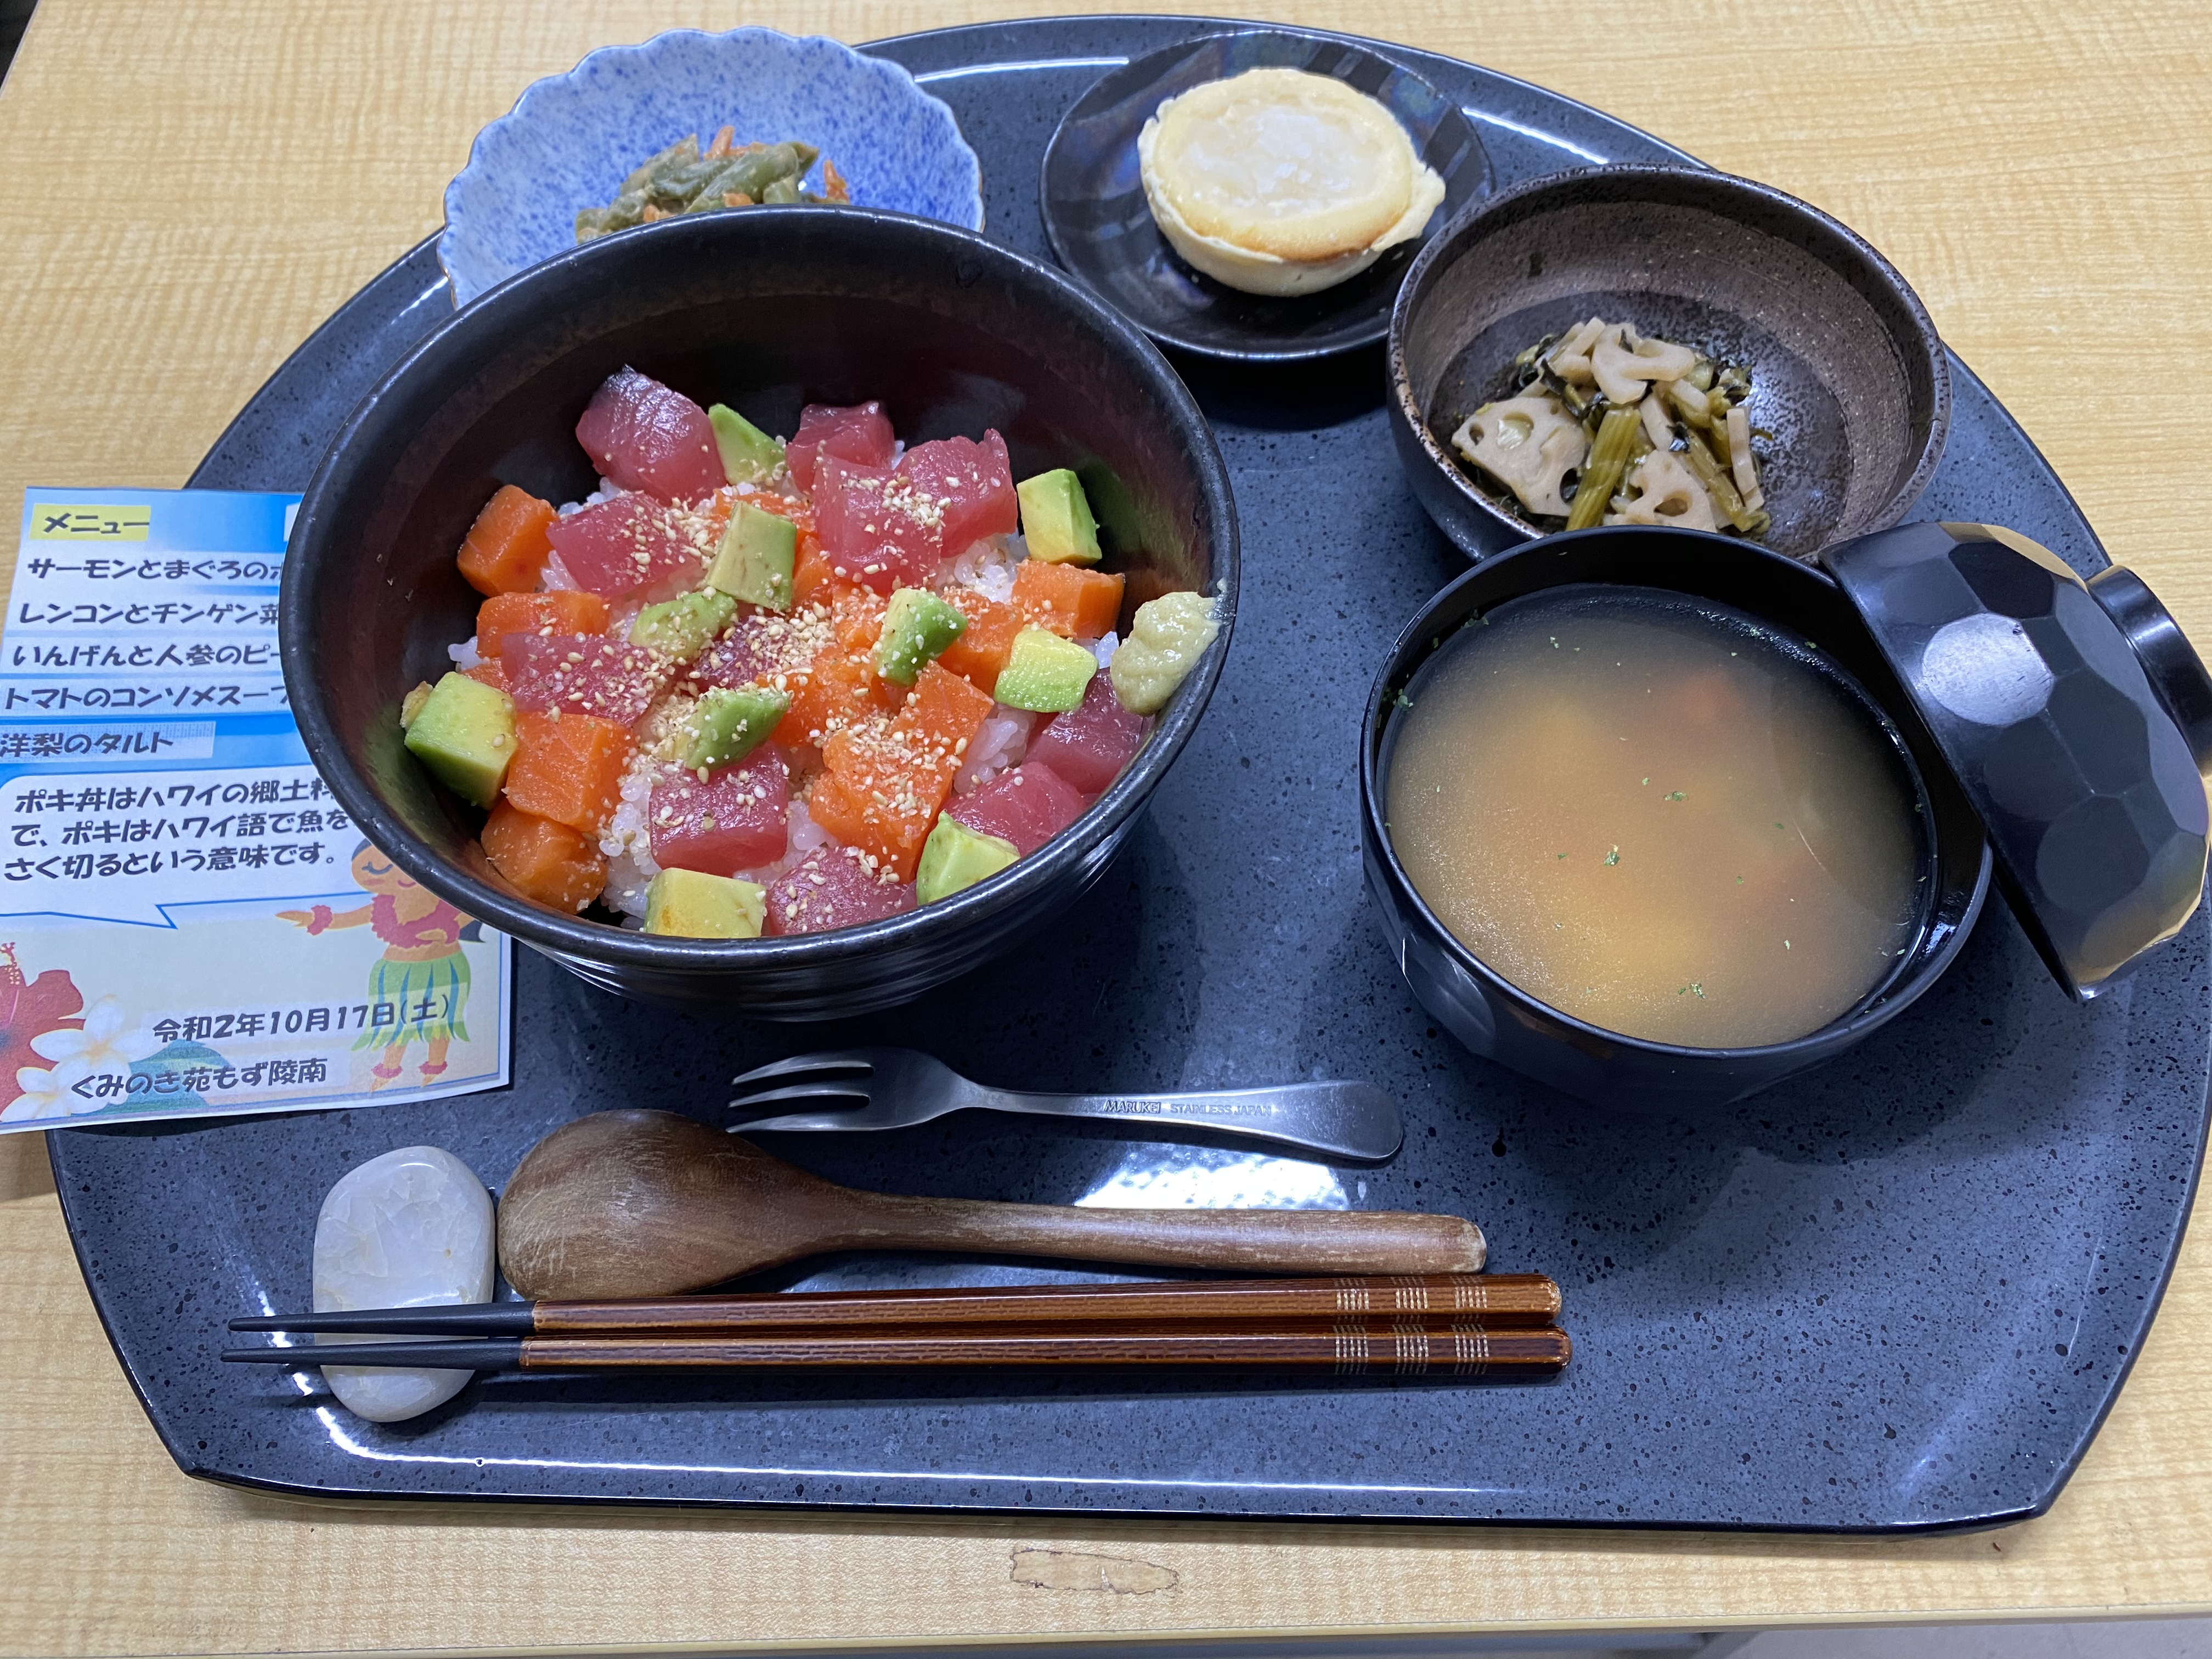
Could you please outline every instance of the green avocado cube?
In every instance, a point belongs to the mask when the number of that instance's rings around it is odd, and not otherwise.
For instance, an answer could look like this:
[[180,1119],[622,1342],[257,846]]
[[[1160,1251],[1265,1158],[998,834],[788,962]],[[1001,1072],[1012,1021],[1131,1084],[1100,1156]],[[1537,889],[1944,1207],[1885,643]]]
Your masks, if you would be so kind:
[[940,816],[926,842],[920,858],[916,877],[917,902],[926,904],[948,897],[1018,862],[1019,854],[1013,842],[975,830],[947,816]]
[[1063,467],[1026,479],[1017,485],[1021,526],[1030,558],[1047,562],[1097,563],[1101,556],[1096,522],[1082,484],[1075,472]]
[[679,598],[645,606],[631,626],[629,643],[647,647],[678,662],[688,662],[701,653],[728,624],[735,614],[737,601],[726,593],[711,588],[683,594]]
[[447,672],[423,699],[405,731],[404,744],[438,779],[462,798],[482,808],[493,805],[517,747],[513,704],[506,694],[458,672]]
[[1058,713],[1073,709],[1082,703],[1086,687],[1099,666],[1094,655],[1085,647],[1032,625],[1018,634],[993,691],[996,701],[1013,708],[1041,713]]
[[711,690],[700,697],[692,712],[690,740],[683,759],[686,769],[715,769],[742,759],[768,738],[791,708],[790,694],[763,685],[754,685]]
[[774,473],[785,459],[781,442],[760,430],[736,411],[719,403],[708,410],[724,471],[731,483],[758,483]]
[[921,588],[899,588],[891,595],[873,657],[874,670],[883,680],[911,687],[922,667],[951,645],[966,629],[967,617],[958,609],[934,593]]
[[665,868],[653,877],[647,890],[647,912],[643,930],[648,933],[712,939],[747,939],[761,937],[765,917],[765,889],[758,884],[684,869]]
[[790,520],[741,501],[726,526],[708,578],[709,586],[735,599],[778,611],[788,611],[793,600],[796,550],[796,526]]

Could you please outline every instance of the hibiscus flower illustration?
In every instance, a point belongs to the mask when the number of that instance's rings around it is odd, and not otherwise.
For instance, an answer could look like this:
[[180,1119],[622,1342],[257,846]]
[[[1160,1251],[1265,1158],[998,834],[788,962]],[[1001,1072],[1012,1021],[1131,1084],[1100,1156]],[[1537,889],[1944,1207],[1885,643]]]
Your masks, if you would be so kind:
[[33,1048],[34,1040],[43,1034],[82,1028],[84,1000],[65,969],[49,969],[28,982],[18,963],[14,942],[0,944],[0,1105],[13,1102],[26,1091],[17,1074],[25,1070],[42,1072],[49,1057]]

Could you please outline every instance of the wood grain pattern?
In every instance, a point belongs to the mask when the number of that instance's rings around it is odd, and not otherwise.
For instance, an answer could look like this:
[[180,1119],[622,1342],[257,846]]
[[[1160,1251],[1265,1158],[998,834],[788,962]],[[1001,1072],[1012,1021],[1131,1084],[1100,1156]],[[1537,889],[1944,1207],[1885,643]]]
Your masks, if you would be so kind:
[[[2212,1228],[2201,1215],[2132,1380],[2051,1516],[1990,1534],[1888,1540],[1060,1519],[307,1507],[190,1482],[161,1452],[106,1346],[77,1277],[38,1139],[0,1142],[0,1631],[9,1650],[41,1654],[639,1649],[1297,1633],[1663,1627],[2207,1612],[2212,1595]],[[2204,561],[2195,425],[2176,409],[2113,441],[2092,400],[2212,349],[2212,36],[2202,0],[1619,0],[1606,8],[1476,6],[1452,0],[1272,0],[1275,15],[1447,51],[1591,101],[1715,163],[1771,181],[1835,212],[1882,247],[1917,287],[1941,329],[2051,456],[2116,556],[2139,567],[2199,641],[2212,639],[2212,562]],[[1044,0],[43,0],[0,100],[0,550],[11,549],[25,484],[179,483],[244,400],[315,323],[438,222],[440,194],[478,126],[592,46],[681,24],[820,28],[850,40],[1052,9]],[[158,190],[82,188],[88,160],[159,144]]]
[[919,1291],[804,1293],[747,1297],[697,1296],[636,1301],[540,1303],[535,1310],[535,1331],[546,1335],[906,1323],[941,1327],[1019,1321],[1030,1323],[1285,1321],[1348,1316],[1465,1316],[1491,1326],[1548,1324],[1560,1314],[1562,1298],[1555,1281],[1537,1274],[1458,1275],[994,1286],[967,1291]]
[[804,1256],[850,1249],[910,1249],[1038,1256],[1241,1273],[1473,1274],[1484,1266],[1485,1240],[1473,1223],[1450,1215],[1394,1212],[1093,1208],[867,1193],[836,1185],[769,1155],[749,1141],[678,1115],[646,1109],[592,1113],[554,1129],[527,1152],[506,1186],[500,1207],[499,1260],[508,1282],[524,1297],[568,1298],[664,1296],[715,1285]]
[[1342,1321],[1302,1328],[1204,1328],[1190,1325],[1109,1328],[1091,1330],[985,1329],[969,1332],[785,1333],[742,1335],[529,1337],[519,1342],[521,1370],[836,1368],[990,1368],[1285,1369],[1346,1377],[1526,1376],[1556,1372],[1569,1363],[1572,1347],[1566,1333],[1556,1328],[1500,1328],[1474,1322]]

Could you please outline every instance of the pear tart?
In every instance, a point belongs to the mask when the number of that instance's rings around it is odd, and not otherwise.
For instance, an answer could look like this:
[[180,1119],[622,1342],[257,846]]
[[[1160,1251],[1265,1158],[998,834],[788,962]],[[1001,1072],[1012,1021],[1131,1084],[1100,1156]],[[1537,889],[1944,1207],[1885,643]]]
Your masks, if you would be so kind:
[[1406,130],[1382,105],[1334,77],[1269,67],[1204,85],[1162,103],[1139,137],[1141,179],[1156,223],[1176,252],[1199,271],[1238,290],[1271,295],[1305,295],[1340,283],[1367,268],[1388,248],[1419,235],[1446,194],[1443,179],[1419,160]]

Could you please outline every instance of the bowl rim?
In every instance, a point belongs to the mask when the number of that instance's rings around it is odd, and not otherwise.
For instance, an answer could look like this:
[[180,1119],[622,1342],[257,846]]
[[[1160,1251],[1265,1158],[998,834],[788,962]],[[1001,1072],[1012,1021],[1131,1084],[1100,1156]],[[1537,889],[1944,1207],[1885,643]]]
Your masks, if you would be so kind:
[[501,890],[433,852],[384,805],[348,757],[316,675],[316,642],[310,626],[311,562],[305,555],[332,516],[329,497],[346,482],[346,455],[394,388],[422,374],[474,362],[474,337],[526,319],[537,305],[535,290],[582,265],[634,258],[648,237],[721,241],[775,238],[787,215],[821,223],[823,210],[802,206],[672,218],[580,245],[518,273],[441,321],[380,379],[348,417],[317,465],[295,519],[279,598],[279,652],[293,712],[310,759],[361,832],[422,886],[508,935],[558,956],[626,969],[726,972],[742,964],[768,972],[859,958],[910,945],[927,932],[981,920],[1046,898],[1066,870],[1116,839],[1194,735],[1221,677],[1234,628],[1240,580],[1239,528],[1229,475],[1218,441],[1193,395],[1146,336],[1072,277],[1006,245],[957,226],[883,209],[840,207],[834,219],[867,234],[939,243],[963,259],[996,263],[1014,279],[1041,283],[1132,359],[1131,366],[1191,440],[1199,491],[1215,526],[1212,581],[1219,631],[1127,769],[1068,830],[1010,869],[948,899],[873,922],[807,934],[714,941],[652,934],[558,913]]
[[864,64],[894,83],[903,82],[915,99],[939,109],[967,165],[960,182],[973,197],[975,223],[957,228],[981,231],[986,213],[981,161],[949,104],[925,88],[911,70],[894,59],[871,54],[826,34],[795,34],[760,24],[744,24],[725,31],[678,27],[659,30],[641,41],[610,43],[589,50],[566,70],[541,76],[524,88],[507,111],[477,130],[461,169],[447,183],[441,195],[441,222],[434,240],[435,258],[447,279],[456,311],[476,301],[522,271],[512,271],[468,296],[463,295],[464,279],[448,257],[450,240],[456,234],[455,197],[464,180],[477,168],[487,134],[532,118],[532,104],[553,85],[574,81],[599,62],[647,58],[670,42],[696,39],[721,46],[738,40],[771,40],[783,47],[802,45],[832,48],[855,64]]
[[[1431,272],[1485,218],[1526,216],[1547,197],[1595,179],[1618,181],[1627,201],[1637,185],[1686,186],[1739,204],[1755,203],[1795,216],[1869,270],[1907,314],[1914,343],[1931,375],[1928,426],[1910,471],[1855,536],[1895,527],[1924,492],[1943,456],[1952,411],[1950,354],[1924,304],[1899,270],[1864,237],[1830,213],[1771,185],[1701,165],[1637,161],[1575,167],[1542,173],[1475,203],[1427,240],[1406,274],[1393,307],[1385,349],[1389,407],[1436,471],[1456,493],[1518,541],[1579,532],[1546,532],[1504,509],[1476,488],[1437,441],[1412,391],[1405,340]],[[1448,540],[1477,562],[1494,555],[1466,547],[1440,522]]]
[[[1478,579],[1494,579],[1502,562],[1513,556],[1549,555],[1562,544],[1601,538],[1658,537],[1723,545],[1790,567],[1812,581],[1841,590],[1827,572],[1784,553],[1734,538],[1680,526],[1602,526],[1535,538],[1476,562],[1425,602],[1395,639],[1370,688],[1360,727],[1358,780],[1364,838],[1395,891],[1428,928],[1437,946],[1486,991],[1561,1026],[1574,1037],[1664,1060],[1696,1064],[1759,1062],[1850,1047],[1905,1011],[1948,972],[1980,918],[1993,878],[1993,854],[1986,834],[1969,900],[1957,926],[1912,974],[1911,994],[1893,994],[1869,1006],[1865,1002],[1893,981],[1872,987],[1849,1012],[1799,1036],[1778,1042],[1725,1048],[1674,1044],[1636,1036],[1583,1020],[1513,983],[1474,952],[1437,916],[1399,860],[1384,818],[1378,775],[1383,711],[1391,684],[1407,653],[1434,629],[1434,617],[1461,590]],[[1547,583],[1512,597],[1522,599],[1560,585]],[[1880,702],[1862,685],[1861,692],[1879,708]]]

